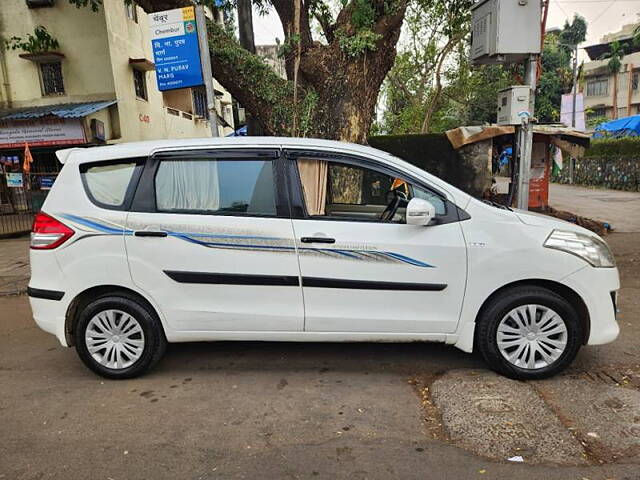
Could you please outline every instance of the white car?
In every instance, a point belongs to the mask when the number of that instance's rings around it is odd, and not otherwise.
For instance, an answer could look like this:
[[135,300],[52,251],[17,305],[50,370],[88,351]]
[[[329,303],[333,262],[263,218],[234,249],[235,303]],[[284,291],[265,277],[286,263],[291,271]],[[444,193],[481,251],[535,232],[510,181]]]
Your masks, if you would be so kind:
[[308,139],[247,137],[243,138],[158,141],[59,151],[57,156],[64,165],[33,226],[31,242],[31,277],[28,292],[35,322],[66,346],[74,346],[83,362],[96,373],[111,378],[131,378],[144,372],[162,357],[167,342],[242,340],[329,342],[446,342],[468,353],[477,348],[491,368],[512,378],[535,379],[551,376],[569,365],[583,344],[596,345],[613,341],[619,333],[615,312],[619,277],[612,253],[601,238],[583,228],[551,218],[484,203],[420,169],[379,150],[354,144]]

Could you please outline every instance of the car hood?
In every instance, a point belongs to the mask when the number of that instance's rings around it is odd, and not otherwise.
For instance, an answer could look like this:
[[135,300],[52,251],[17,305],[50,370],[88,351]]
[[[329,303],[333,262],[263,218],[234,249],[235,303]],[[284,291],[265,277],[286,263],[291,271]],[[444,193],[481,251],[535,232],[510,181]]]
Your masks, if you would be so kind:
[[581,233],[593,236],[597,236],[595,233],[580,226],[570,222],[539,213],[524,210],[514,209],[513,211],[521,222],[527,225],[552,229],[559,229]]

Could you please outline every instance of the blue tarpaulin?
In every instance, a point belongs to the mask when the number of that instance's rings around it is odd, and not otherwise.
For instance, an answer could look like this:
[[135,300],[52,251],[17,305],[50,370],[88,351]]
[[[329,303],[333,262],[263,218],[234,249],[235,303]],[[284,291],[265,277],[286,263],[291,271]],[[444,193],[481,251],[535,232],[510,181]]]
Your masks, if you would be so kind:
[[640,136],[640,115],[636,115],[634,116],[626,117],[602,123],[597,126],[593,135],[594,138],[611,137]]
[[246,136],[248,135],[247,126],[245,125],[237,130],[225,136],[228,136],[226,137],[242,136]]

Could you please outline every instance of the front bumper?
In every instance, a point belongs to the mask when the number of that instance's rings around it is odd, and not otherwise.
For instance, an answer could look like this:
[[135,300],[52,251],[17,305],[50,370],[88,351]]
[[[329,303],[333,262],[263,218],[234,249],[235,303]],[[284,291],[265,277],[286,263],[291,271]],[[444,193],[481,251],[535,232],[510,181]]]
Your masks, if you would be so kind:
[[613,299],[617,297],[616,293],[620,287],[618,268],[596,268],[587,265],[578,271],[562,279],[562,283],[576,291],[584,301],[588,310],[590,319],[590,330],[587,345],[594,345],[606,344],[616,339],[620,330],[616,318],[616,306]]

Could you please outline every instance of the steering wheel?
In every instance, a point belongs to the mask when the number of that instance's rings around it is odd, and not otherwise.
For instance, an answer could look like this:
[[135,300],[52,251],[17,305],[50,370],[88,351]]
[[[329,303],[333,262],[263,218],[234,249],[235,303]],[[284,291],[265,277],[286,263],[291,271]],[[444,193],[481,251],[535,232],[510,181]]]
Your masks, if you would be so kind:
[[398,188],[388,192],[394,195],[380,216],[380,221],[391,221],[395,216],[397,211],[403,203],[407,203],[407,195],[402,191]]

